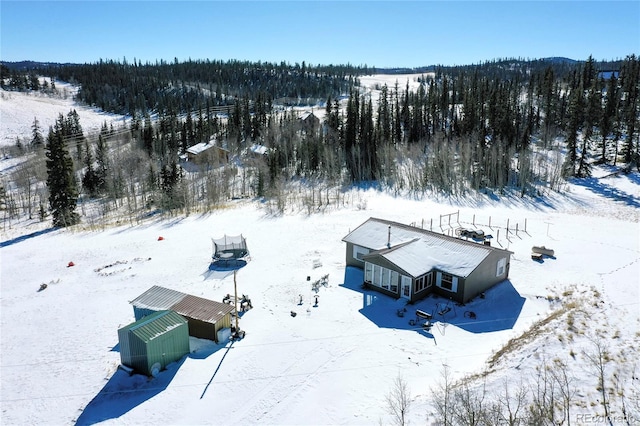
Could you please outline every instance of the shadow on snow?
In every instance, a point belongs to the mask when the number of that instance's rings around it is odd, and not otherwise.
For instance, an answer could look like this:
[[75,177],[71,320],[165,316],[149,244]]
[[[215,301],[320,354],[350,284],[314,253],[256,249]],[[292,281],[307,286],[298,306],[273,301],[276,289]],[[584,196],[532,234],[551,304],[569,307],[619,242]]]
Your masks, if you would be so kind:
[[[216,352],[230,346],[230,344],[224,345],[201,339],[190,340],[190,343],[196,342],[197,348],[177,361],[170,364],[155,377],[150,377],[140,374],[130,374],[121,369],[117,370],[102,389],[86,406],[77,420],[75,425],[91,425],[112,419],[118,418],[165,390],[169,385],[186,359],[205,359]],[[119,350],[119,344],[110,349],[113,351]]]
[[525,300],[514,288],[510,280],[506,280],[494,286],[486,292],[484,298],[477,297],[464,305],[459,304],[438,295],[432,294],[423,299],[412,304],[407,303],[405,299],[396,299],[373,290],[363,288],[363,271],[353,267],[347,267],[345,271],[344,287],[361,293],[363,297],[363,305],[359,312],[379,327],[397,329],[414,330],[428,337],[433,338],[432,334],[422,326],[426,320],[416,317],[416,311],[419,310],[432,315],[432,322],[434,326],[450,324],[472,333],[484,333],[512,329],[522,310]]
[[[576,179],[572,182],[578,186],[582,186],[596,194],[615,201],[619,201],[624,203],[631,207],[640,208],[640,200],[633,195],[619,189],[613,186],[603,182],[600,179],[593,177],[588,178]],[[634,178],[630,177],[630,181],[634,182]]]
[[216,279],[221,280],[229,276],[233,275],[234,271],[238,270],[242,268],[247,265],[247,261],[242,259],[233,259],[231,260],[220,260],[211,262],[208,268],[202,275],[205,280],[210,279]]
[[0,247],[4,247],[12,245],[20,242],[46,234],[58,229],[60,228],[52,227],[25,235],[20,236],[12,239],[0,242]]

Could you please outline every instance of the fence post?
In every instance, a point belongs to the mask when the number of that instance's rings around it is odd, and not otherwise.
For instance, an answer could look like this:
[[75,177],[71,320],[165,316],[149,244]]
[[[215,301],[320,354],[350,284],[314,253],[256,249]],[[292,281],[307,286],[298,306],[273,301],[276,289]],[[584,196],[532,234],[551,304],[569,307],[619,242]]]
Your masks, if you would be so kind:
[[507,236],[509,233],[509,219],[507,219],[506,230]]

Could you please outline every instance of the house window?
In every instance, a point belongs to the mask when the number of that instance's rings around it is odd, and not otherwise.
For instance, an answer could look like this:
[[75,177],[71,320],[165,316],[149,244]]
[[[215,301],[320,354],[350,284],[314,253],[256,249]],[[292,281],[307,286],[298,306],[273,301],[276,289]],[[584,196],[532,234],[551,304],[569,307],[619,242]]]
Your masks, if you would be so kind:
[[429,273],[417,279],[416,279],[414,287],[414,292],[417,293],[423,290],[432,286],[433,282],[433,277],[431,273]]
[[390,290],[394,292],[397,292],[398,290],[398,284],[399,276],[398,272],[394,271],[391,271],[391,277]]
[[410,299],[411,295],[411,286],[412,280],[410,277],[402,275],[401,282],[402,286],[401,287],[402,291],[401,292],[401,297],[408,298]]
[[503,258],[498,261],[497,266],[496,276],[499,277],[505,274],[506,266],[506,258]]
[[389,291],[397,293],[399,285],[399,279],[400,275],[395,271],[365,261],[364,276],[365,282],[366,282]]
[[441,287],[448,290],[453,291],[453,276],[450,274],[446,273],[442,273],[441,283]]
[[369,250],[363,247],[358,246],[354,245],[353,248],[353,258],[356,260],[363,262],[363,261],[362,257],[370,252],[369,251]]
[[382,270],[382,288],[389,290],[390,282],[390,270],[386,268],[381,268]]
[[364,278],[365,282],[367,282],[371,283],[372,282],[373,272],[373,264],[369,263],[370,262],[365,262],[365,273]]

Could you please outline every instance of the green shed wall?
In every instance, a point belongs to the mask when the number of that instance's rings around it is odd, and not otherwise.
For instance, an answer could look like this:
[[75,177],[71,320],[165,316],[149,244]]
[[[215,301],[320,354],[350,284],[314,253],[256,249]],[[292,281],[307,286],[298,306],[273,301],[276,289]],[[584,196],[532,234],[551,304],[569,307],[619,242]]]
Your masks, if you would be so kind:
[[187,321],[175,312],[169,311],[161,311],[144,318],[118,330],[121,358],[122,363],[144,374],[151,375],[153,365],[159,362],[161,370],[172,362],[176,361],[189,352],[189,335]]

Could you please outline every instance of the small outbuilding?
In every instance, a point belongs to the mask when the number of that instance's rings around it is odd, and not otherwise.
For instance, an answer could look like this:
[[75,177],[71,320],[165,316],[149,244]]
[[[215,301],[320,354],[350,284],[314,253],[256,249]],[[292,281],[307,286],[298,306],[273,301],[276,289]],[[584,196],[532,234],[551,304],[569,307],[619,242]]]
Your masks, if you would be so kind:
[[188,334],[194,337],[212,340],[219,343],[218,332],[223,329],[231,327],[231,317],[235,307],[227,304],[191,295],[159,286],[153,286],[131,302],[137,320],[159,311],[166,310],[174,311],[186,319],[188,323]]
[[191,295],[187,295],[180,301],[170,308],[188,320],[189,335],[194,337],[212,340],[218,342],[218,332],[223,329],[227,328],[231,328],[231,315],[234,310],[232,305],[214,301]]
[[423,298],[433,292],[462,303],[466,302],[498,283],[508,278],[510,259],[513,252],[445,235],[415,227],[377,218],[370,218],[342,239],[346,244],[346,265],[364,269],[364,284],[371,288],[394,297],[403,298],[413,302]]
[[146,316],[162,310],[170,310],[173,305],[181,301],[186,295],[185,293],[155,285],[147,290],[135,299],[129,303],[133,304],[134,315],[136,320],[139,320]]
[[120,352],[122,364],[146,375],[155,376],[169,364],[179,360],[190,351],[189,344],[188,323],[182,316],[172,311],[165,310],[154,313],[145,317],[118,330]]

